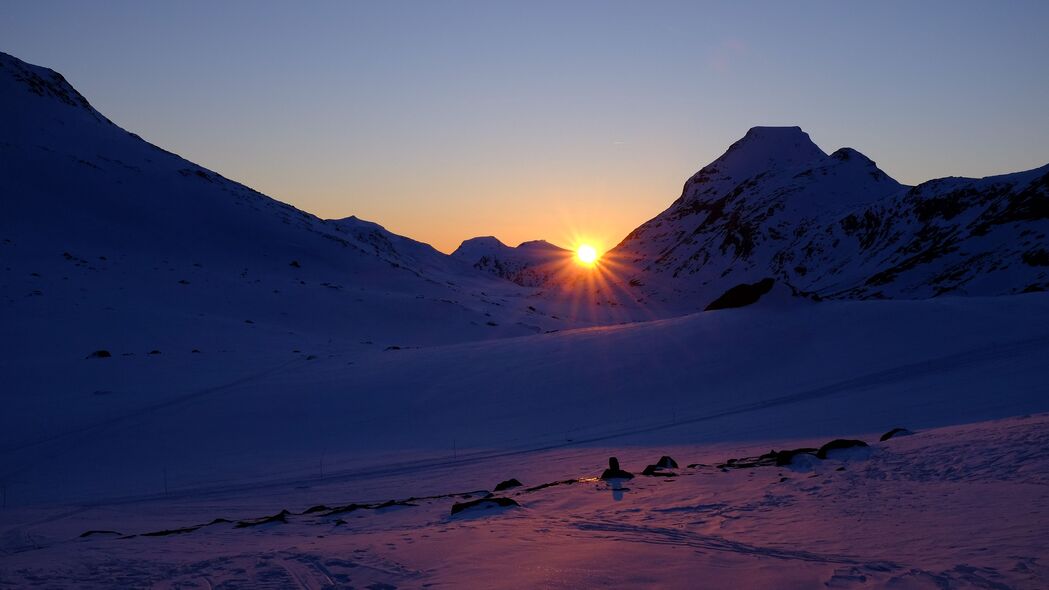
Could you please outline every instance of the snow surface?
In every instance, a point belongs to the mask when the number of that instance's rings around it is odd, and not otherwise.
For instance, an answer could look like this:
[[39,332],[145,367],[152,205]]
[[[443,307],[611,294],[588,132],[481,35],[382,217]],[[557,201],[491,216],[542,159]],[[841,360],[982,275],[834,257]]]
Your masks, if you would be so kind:
[[[455,257],[357,218],[323,221],[147,143],[108,121],[57,74],[0,53],[0,408],[0,587],[175,588],[469,587],[1042,588],[1049,586],[1049,458],[1049,292],[1018,293],[1040,276],[1045,170],[980,180],[948,179],[902,188],[854,149],[825,154],[798,128],[756,128],[692,180],[668,212],[638,229],[591,272],[561,259],[572,254],[541,242],[509,248],[493,239],[469,240]],[[730,287],[800,263],[789,255],[806,256],[807,284],[779,273],[773,292],[751,307],[690,314]],[[721,468],[728,459],[822,444],[834,438],[860,438],[872,447],[779,467]],[[635,474],[666,453],[678,460],[677,475],[605,483],[596,479],[612,455]],[[521,506],[450,514],[453,503],[480,498],[509,477],[525,485],[502,493]],[[978,276],[951,272],[933,293],[926,261],[906,262],[932,244],[939,274],[966,263]],[[563,269],[536,282],[505,280],[552,260]],[[525,261],[507,274],[476,262],[494,252],[493,261]],[[760,228],[751,256],[732,256],[752,227]],[[845,295],[830,302],[795,296],[799,288]],[[917,432],[879,444],[878,436],[896,426]],[[874,293],[855,286],[873,275],[885,279]],[[740,238],[718,253],[726,235]]]

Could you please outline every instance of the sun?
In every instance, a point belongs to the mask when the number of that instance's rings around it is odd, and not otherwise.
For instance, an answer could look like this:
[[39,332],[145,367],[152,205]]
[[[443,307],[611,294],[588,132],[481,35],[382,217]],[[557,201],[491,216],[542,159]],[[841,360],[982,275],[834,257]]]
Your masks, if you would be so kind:
[[587,244],[580,244],[576,251],[576,255],[579,262],[585,265],[589,266],[594,264],[598,258],[596,250],[591,246]]

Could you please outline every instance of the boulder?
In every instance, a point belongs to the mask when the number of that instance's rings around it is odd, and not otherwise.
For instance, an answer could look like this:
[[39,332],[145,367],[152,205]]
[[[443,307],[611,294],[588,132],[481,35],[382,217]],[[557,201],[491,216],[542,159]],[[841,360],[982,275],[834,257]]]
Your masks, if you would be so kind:
[[868,447],[867,443],[859,440],[851,439],[835,439],[825,444],[817,451],[816,456],[821,459],[826,459],[828,452],[836,450],[853,448],[858,447]]
[[657,464],[648,465],[643,471],[642,475],[646,476],[669,477],[675,477],[678,475],[676,473],[669,471],[661,471],[661,467]]
[[495,486],[494,491],[501,491],[517,487],[521,487],[523,484],[515,478],[510,479],[506,480],[499,483]]
[[747,306],[757,302],[760,298],[771,290],[775,282],[773,278],[766,278],[753,284],[743,283],[730,288],[719,297],[705,307],[705,311],[709,311],[732,308],[737,308]]
[[464,511],[471,510],[514,507],[520,506],[517,502],[511,498],[497,497],[490,497],[454,504],[451,509],[451,514],[455,515]]
[[787,450],[783,450],[776,453],[775,458],[775,462],[776,466],[786,466],[791,464],[796,456],[804,454],[812,455],[816,455],[818,449],[812,448],[796,448],[798,449]]
[[669,456],[662,456],[659,460],[655,465],[661,468],[668,469],[677,469],[678,465],[676,461]]
[[885,433],[881,436],[879,440],[883,442],[895,437],[899,436],[903,436],[912,435],[913,432],[905,428],[897,427]]
[[107,350],[101,349],[93,352],[86,357],[90,359],[93,358],[109,358],[113,355]]

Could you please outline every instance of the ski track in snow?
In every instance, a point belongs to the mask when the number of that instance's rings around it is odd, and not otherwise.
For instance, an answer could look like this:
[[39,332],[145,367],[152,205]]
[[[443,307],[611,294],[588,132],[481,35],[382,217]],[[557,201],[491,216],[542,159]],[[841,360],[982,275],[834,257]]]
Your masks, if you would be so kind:
[[[466,452],[453,459],[410,461],[387,464],[380,467],[334,470],[324,475],[323,480],[327,482],[353,481],[357,479],[380,477],[409,470],[415,473],[448,471],[460,466],[496,459],[529,455],[559,449],[575,447],[637,435],[677,428],[725,417],[848,393],[853,393],[868,388],[950,371],[962,367],[972,367],[991,360],[1041,354],[1049,345],[1049,337],[1035,337],[1008,343],[999,343],[978,349],[902,365],[809,390],[793,393],[697,416],[685,416],[658,424],[603,433],[563,443],[495,451]],[[69,436],[93,431],[103,427],[190,401],[200,396],[209,395],[274,374],[301,362],[289,362],[282,365],[224,385],[186,394],[173,399],[42,441],[19,445],[18,449]],[[264,481],[182,490],[162,496],[171,499],[213,495],[220,496],[252,489],[276,488],[317,482],[317,477],[304,478],[277,478]],[[87,504],[131,503],[161,497],[156,494],[105,499]]]

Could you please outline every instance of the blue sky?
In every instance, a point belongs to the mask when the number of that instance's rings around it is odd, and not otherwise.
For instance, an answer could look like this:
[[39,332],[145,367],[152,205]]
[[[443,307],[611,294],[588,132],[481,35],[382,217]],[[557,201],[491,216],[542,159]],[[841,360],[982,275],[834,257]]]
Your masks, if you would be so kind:
[[981,176],[1032,168],[1049,162],[1049,2],[312,2],[5,2],[0,3],[0,50],[61,72],[109,118],[148,140],[287,202],[325,217],[357,215],[450,252],[463,238],[492,234],[511,244],[541,237],[567,246],[580,235],[605,249],[677,198],[682,182],[755,125],[801,125],[826,152],[845,146],[857,148],[903,183],[950,175]]

